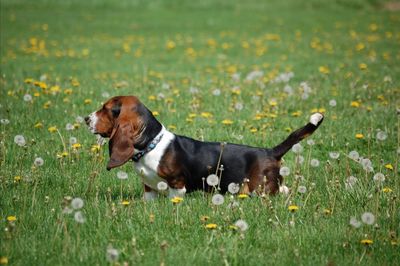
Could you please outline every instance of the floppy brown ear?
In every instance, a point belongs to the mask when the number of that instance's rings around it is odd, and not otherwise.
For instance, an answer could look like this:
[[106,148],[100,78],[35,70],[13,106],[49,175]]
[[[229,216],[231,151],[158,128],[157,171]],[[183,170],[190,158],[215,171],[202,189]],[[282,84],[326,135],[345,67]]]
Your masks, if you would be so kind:
[[134,154],[134,134],[132,125],[128,122],[129,123],[119,123],[113,132],[109,142],[109,149],[110,159],[107,165],[107,170],[120,166],[124,164],[132,158]]

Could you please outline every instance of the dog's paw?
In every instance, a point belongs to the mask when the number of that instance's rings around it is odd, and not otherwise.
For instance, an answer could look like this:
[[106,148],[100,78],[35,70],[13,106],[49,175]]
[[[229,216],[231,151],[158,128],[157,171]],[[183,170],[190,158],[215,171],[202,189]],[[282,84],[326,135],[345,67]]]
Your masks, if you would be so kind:
[[320,113],[315,113],[311,115],[310,118],[310,123],[316,126],[317,126],[319,122],[323,119],[324,116]]

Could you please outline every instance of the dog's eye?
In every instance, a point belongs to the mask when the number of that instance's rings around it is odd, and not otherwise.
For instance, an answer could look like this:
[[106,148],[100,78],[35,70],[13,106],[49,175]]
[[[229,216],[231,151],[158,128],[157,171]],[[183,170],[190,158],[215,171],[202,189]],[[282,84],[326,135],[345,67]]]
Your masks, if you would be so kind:
[[121,109],[121,106],[119,105],[114,105],[111,110],[113,117],[118,117],[120,113]]

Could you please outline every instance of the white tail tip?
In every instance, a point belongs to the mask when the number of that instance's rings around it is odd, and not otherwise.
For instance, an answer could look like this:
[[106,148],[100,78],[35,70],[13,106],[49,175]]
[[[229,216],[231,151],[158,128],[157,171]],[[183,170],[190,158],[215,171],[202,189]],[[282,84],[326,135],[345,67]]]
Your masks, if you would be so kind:
[[323,119],[323,115],[320,113],[315,113],[311,115],[310,118],[310,123],[316,126],[317,126],[319,122]]

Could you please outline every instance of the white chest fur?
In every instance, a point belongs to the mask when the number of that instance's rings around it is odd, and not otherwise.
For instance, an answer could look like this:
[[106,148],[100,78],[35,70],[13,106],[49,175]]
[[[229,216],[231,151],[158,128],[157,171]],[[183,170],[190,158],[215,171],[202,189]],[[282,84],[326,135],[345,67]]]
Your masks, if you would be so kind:
[[138,162],[134,162],[135,169],[141,177],[144,184],[158,192],[157,185],[160,181],[166,181],[158,176],[157,173],[158,166],[161,159],[164,154],[167,147],[172,142],[175,137],[174,134],[165,129],[164,125],[162,129],[159,134],[163,134],[161,139],[154,149],[144,155]]

